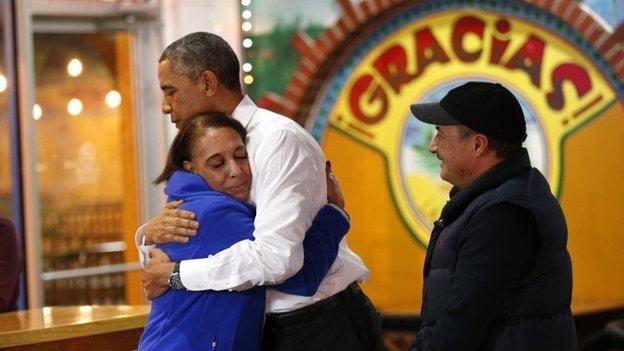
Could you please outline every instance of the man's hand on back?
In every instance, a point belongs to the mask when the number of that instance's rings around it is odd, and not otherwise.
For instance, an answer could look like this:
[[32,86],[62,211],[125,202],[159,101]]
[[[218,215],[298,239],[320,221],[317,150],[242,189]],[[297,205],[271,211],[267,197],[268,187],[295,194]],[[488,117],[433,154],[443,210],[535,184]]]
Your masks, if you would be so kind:
[[144,228],[145,240],[145,244],[149,245],[172,242],[187,243],[189,240],[189,236],[193,236],[197,234],[197,229],[200,223],[194,220],[195,216],[193,212],[179,209],[183,202],[182,200],[168,202],[151,221],[147,223]]
[[326,160],[326,170],[327,192],[328,202],[338,206],[339,207],[344,210],[345,202],[343,194],[338,181],[332,171],[331,166],[331,162]]
[[170,259],[164,251],[153,247],[149,252],[150,262],[142,271],[142,281],[144,290],[147,298],[151,300],[165,293],[170,288],[169,283],[170,277],[175,265]]

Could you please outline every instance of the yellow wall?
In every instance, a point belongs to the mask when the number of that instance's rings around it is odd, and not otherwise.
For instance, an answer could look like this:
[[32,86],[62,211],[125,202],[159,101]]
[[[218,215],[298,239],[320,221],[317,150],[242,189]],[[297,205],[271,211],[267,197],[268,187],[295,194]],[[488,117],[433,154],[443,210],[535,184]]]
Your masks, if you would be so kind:
[[621,252],[624,247],[624,169],[624,110],[621,103],[616,103],[602,115],[570,137],[565,146],[563,186],[560,201],[567,217],[569,232],[568,247],[572,257],[574,280],[573,302],[575,312],[598,309],[605,307],[624,306],[624,256]]
[[362,286],[378,308],[386,312],[405,312],[416,313],[420,310],[422,278],[422,264],[426,253],[405,227],[392,205],[393,201],[388,185],[383,156],[333,128],[329,128],[326,133],[323,146],[328,159],[332,161],[332,168],[339,180],[346,199],[346,208],[350,215],[352,226],[347,236],[349,245],[353,251],[362,257],[371,272],[371,279]]

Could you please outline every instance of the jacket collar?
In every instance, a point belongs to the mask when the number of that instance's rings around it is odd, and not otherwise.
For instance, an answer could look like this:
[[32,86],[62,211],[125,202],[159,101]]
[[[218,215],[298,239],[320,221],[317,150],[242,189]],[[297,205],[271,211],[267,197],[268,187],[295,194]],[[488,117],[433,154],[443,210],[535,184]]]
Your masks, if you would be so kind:
[[455,186],[450,190],[450,199],[443,209],[440,218],[444,222],[449,223],[456,219],[471,202],[477,197],[488,190],[495,188],[521,171],[525,171],[532,168],[527,150],[524,148],[514,154],[509,156],[490,169],[466,187],[462,189]]
[[169,197],[175,199],[180,199],[192,194],[196,194],[199,192],[207,192],[212,190],[206,182],[201,176],[185,171],[175,171],[170,177],[167,182],[166,188],[164,190]]

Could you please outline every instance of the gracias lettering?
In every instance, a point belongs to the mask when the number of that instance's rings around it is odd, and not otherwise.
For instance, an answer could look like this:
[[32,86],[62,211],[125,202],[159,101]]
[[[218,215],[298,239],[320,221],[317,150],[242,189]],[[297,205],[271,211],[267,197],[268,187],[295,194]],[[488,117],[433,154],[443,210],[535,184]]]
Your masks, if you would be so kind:
[[[389,94],[399,94],[404,86],[416,79],[433,63],[443,64],[450,61],[449,55],[440,44],[429,26],[414,32],[415,56],[408,56],[406,49],[400,45],[391,46],[373,60],[373,68],[378,74],[364,74],[356,79],[349,93],[349,106],[355,118],[367,124],[375,124],[384,118],[388,110]],[[503,18],[498,19],[492,29],[488,28],[486,22],[472,15],[459,18],[454,24],[450,36],[450,46],[458,59],[466,63],[472,63],[487,55],[488,64],[500,66],[510,70],[519,70],[527,74],[533,86],[542,90],[542,64],[547,43],[538,34],[530,33],[522,45],[511,54],[509,59],[503,60],[511,41],[509,33],[511,29],[510,22]],[[578,98],[582,97],[592,89],[591,78],[585,69],[577,64],[569,62],[559,64],[550,73],[550,90],[544,93],[545,100],[553,110],[560,111],[564,105],[563,85],[567,81],[574,86]],[[469,34],[475,35],[481,45],[465,48],[464,37]],[[491,41],[489,53],[484,52],[483,44],[486,39]],[[414,71],[408,70],[409,60],[415,60]],[[386,83],[380,84],[379,78]],[[366,111],[360,106],[367,106]],[[486,35],[488,30],[492,35]]]

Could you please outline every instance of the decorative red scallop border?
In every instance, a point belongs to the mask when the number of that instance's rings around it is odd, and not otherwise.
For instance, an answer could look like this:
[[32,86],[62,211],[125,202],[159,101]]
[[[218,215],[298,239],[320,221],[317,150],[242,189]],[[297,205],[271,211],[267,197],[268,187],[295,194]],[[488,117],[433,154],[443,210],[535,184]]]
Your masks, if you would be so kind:
[[[421,0],[364,0],[355,6],[350,0],[337,0],[342,8],[343,16],[332,26],[328,28],[317,38],[313,39],[304,33],[299,33],[293,37],[292,44],[301,55],[301,60],[282,96],[272,93],[265,94],[260,101],[261,106],[290,117],[299,123],[305,125],[314,102],[324,82],[329,78],[344,52],[348,52],[349,48],[359,42],[358,38],[365,37],[387,18],[415,4],[428,2]],[[615,73],[620,82],[624,82],[624,23],[610,33],[588,12],[576,0],[518,0],[538,8],[555,16],[577,30],[587,41],[593,45]]]

